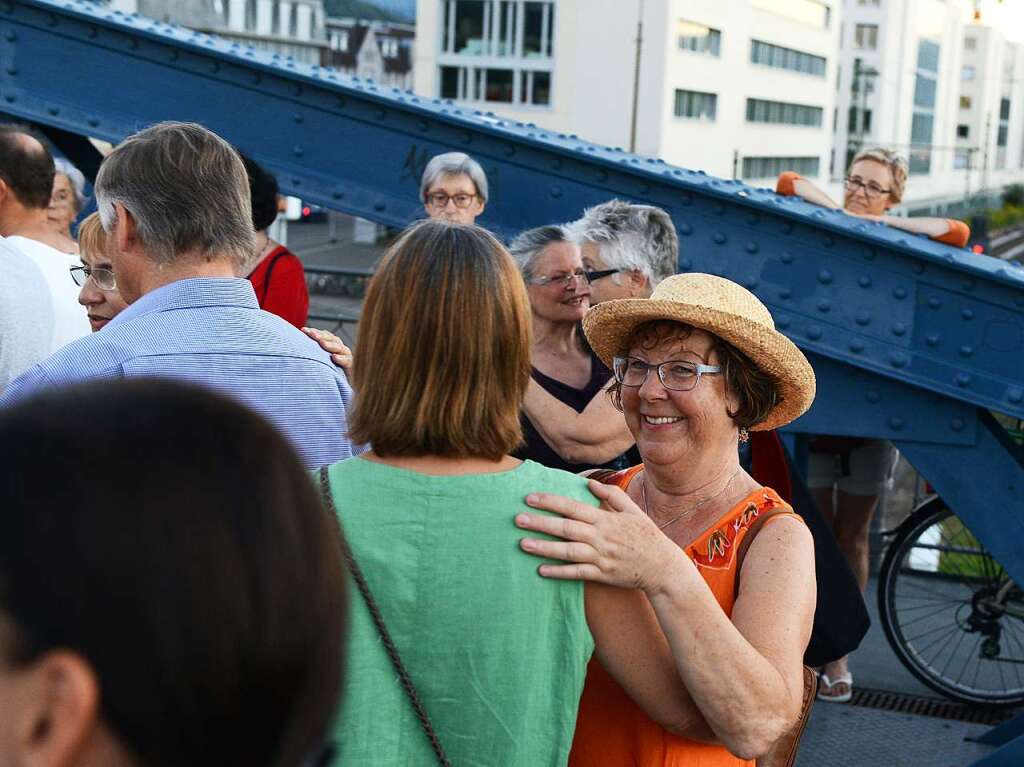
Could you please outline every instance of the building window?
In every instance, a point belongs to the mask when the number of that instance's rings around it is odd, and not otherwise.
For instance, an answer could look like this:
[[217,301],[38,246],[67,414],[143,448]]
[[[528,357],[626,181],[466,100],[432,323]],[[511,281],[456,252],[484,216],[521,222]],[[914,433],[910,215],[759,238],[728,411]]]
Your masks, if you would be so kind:
[[968,65],[962,67],[961,79],[964,81],[973,81],[975,77],[975,67]]
[[[528,2],[521,0],[442,0],[442,18],[439,89],[441,97],[464,100],[547,106],[551,104],[551,66],[554,49],[555,3],[551,0]],[[509,59],[497,67],[493,66],[495,58]]]
[[785,17],[797,22],[824,29],[829,28],[831,21],[831,8],[821,0],[751,0],[752,5],[777,15]]
[[957,124],[957,138],[965,139],[969,138],[969,125],[965,124]]
[[973,51],[976,49],[976,38],[968,36],[964,38],[964,50]]
[[857,0],[857,4],[860,6],[880,7],[880,0]]
[[759,179],[774,178],[786,171],[793,171],[805,177],[815,177],[819,175],[820,157],[744,157],[742,167],[742,175],[744,179]]
[[823,109],[819,107],[749,98],[746,105],[746,118],[748,122],[794,125],[817,127],[822,127]]
[[859,49],[868,50],[876,50],[878,43],[878,25],[866,24],[857,24],[855,28],[855,47]]
[[871,130],[872,110],[868,109],[862,110],[855,106],[849,107],[847,132],[850,134],[869,134]]
[[750,59],[751,63],[824,77],[826,73],[826,66],[827,62],[825,58],[811,54],[757,40],[751,40]]
[[720,55],[721,31],[691,21],[679,20],[677,24],[677,42],[679,49],[718,56]]
[[918,49],[910,143],[909,169],[912,174],[926,174],[930,172],[935,115],[935,104],[940,54],[940,44],[930,40],[919,40]]
[[676,117],[714,121],[716,117],[717,107],[717,94],[676,89],[675,96],[674,113]]
[[972,100],[970,96],[960,96],[959,100],[960,108],[962,109],[969,110],[972,105]]
[[399,52],[399,43],[397,39],[384,37],[379,39],[381,54],[384,58],[392,59],[397,57]]
[[954,154],[954,162],[953,166],[955,170],[968,169],[971,167],[971,151],[967,149],[957,149]]
[[538,2],[522,2],[518,0],[443,0],[442,53],[451,53],[466,56],[491,56],[536,59],[550,59],[553,55],[555,9],[553,0]]
[[289,24],[289,36],[294,37],[298,37],[298,5],[293,3],[291,10]]
[[1011,107],[1011,101],[1007,98],[1002,98],[1000,105],[999,122],[997,132],[996,168],[1005,168],[1007,160],[1007,151],[1009,120]]
[[1000,121],[1009,121],[1011,102],[1009,98],[1002,98],[1000,105],[1000,113],[999,117]]

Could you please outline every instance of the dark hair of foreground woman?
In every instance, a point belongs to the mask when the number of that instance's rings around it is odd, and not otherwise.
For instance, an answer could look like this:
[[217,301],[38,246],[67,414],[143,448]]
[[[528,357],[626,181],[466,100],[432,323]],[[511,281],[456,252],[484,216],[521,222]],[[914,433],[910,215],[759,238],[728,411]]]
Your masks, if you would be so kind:
[[263,418],[213,392],[175,383],[139,379],[85,384],[47,392],[0,413],[0,706],[0,759],[4,764],[194,766],[253,765],[296,767],[317,753],[338,701],[342,670],[346,588],[336,522],[324,512],[313,484],[290,446]]

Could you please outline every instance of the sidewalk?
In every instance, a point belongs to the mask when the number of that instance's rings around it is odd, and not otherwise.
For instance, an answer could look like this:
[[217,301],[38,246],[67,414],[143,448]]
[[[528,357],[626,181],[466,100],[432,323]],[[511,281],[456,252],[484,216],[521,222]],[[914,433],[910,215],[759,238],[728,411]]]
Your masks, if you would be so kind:
[[[991,726],[818,701],[814,706],[797,761],[797,767],[964,767],[992,752],[992,747],[966,742],[965,737],[976,737],[989,730]],[[891,650],[878,623],[876,600],[877,581],[869,581],[866,600],[872,619],[872,626],[861,647],[852,657],[850,664],[856,687],[935,698],[941,698],[920,683],[901,665]]]

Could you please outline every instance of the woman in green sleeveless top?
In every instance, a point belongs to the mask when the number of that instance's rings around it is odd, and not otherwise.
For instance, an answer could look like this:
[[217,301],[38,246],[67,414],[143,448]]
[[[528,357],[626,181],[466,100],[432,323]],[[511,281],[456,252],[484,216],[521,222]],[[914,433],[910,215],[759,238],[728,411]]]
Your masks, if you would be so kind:
[[[522,440],[518,414],[530,374],[530,309],[522,278],[507,251],[481,228],[426,221],[409,229],[384,257],[369,287],[361,321],[353,373],[356,395],[350,434],[355,441],[372,444],[372,452],[331,466],[328,483],[344,533],[439,745],[452,765],[548,766],[566,764],[588,661],[592,652],[653,719],[672,729],[686,727],[687,699],[666,642],[642,593],[598,585],[548,581],[537,574],[535,561],[519,550],[515,515],[527,509],[524,496],[540,489],[597,505],[582,478],[507,455]],[[440,761],[386,651],[363,597],[353,592],[352,630],[347,653],[345,691],[335,730],[341,765],[426,765]]]

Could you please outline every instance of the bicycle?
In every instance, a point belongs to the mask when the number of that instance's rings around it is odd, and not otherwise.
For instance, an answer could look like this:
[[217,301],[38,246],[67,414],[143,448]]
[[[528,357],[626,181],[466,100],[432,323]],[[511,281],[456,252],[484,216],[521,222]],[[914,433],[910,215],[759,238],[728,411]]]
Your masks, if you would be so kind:
[[939,497],[933,496],[919,505],[902,525],[894,531],[879,572],[878,606],[884,633],[898,658],[916,678],[933,690],[956,700],[975,705],[1012,706],[1024,703],[1024,593]]

